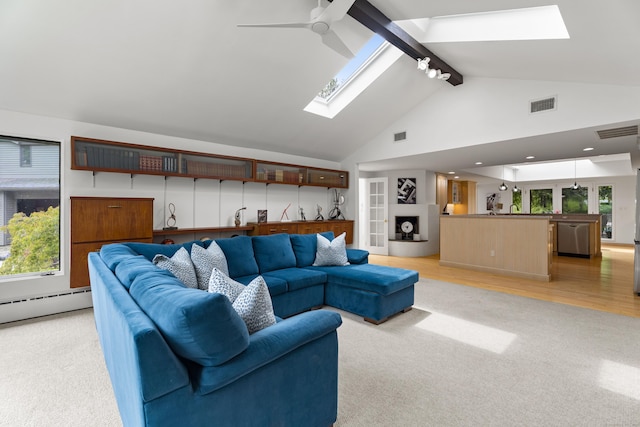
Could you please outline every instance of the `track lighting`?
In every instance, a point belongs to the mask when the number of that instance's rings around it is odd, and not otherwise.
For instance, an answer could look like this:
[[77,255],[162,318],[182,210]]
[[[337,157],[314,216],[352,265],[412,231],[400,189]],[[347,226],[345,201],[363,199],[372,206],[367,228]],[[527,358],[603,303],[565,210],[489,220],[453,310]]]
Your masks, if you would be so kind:
[[430,58],[426,57],[423,59],[417,59],[417,69],[425,72],[429,78],[436,78],[440,80],[447,80],[451,77],[450,73],[444,73],[439,69],[435,69],[429,68]]

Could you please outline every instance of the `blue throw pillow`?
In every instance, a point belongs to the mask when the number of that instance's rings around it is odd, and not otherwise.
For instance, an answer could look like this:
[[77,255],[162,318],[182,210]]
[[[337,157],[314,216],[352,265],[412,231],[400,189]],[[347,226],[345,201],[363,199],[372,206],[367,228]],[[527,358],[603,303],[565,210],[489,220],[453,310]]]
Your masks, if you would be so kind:
[[219,239],[215,241],[220,247],[224,253],[227,261],[229,276],[232,278],[259,274],[259,269],[255,259],[251,237],[245,236],[237,236],[231,238]]
[[249,346],[249,335],[245,323],[232,306],[228,298],[222,294],[205,292],[184,287],[174,278],[158,275],[151,277],[149,272],[135,278],[130,290],[130,295],[156,325],[174,351],[181,356],[204,366],[217,366],[224,363],[244,351]]
[[288,234],[272,234],[274,235],[254,236],[252,240],[255,257],[261,273],[287,268],[291,268],[296,267],[296,258],[292,246],[291,241]]

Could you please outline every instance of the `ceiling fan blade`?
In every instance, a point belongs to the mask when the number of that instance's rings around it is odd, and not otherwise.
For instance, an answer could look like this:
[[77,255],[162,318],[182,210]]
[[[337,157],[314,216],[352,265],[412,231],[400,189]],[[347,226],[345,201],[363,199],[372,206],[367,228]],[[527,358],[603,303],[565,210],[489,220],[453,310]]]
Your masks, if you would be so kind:
[[237,27],[265,27],[270,28],[268,27],[275,28],[310,28],[312,22],[307,22],[305,23],[281,23],[259,24],[237,24]]
[[350,59],[354,57],[354,55],[351,51],[346,45],[338,36],[333,30],[330,30],[321,36],[324,44],[343,56]]
[[330,23],[338,21],[342,19],[347,13],[351,7],[355,2],[355,0],[334,0],[323,12],[316,20]]

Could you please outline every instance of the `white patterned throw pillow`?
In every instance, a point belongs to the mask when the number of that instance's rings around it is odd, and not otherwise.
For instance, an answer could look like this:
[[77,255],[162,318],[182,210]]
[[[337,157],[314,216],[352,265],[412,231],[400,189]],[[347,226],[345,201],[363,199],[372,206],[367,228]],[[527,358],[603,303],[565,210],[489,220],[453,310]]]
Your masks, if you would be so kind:
[[346,233],[342,233],[331,241],[319,234],[317,234],[317,248],[316,257],[313,266],[340,266],[349,265],[349,264],[346,252]]
[[262,276],[258,276],[252,281],[246,287],[235,300],[232,305],[236,311],[244,321],[250,334],[252,334],[267,327],[275,324],[276,322],[271,299],[267,285]]
[[219,293],[224,295],[233,303],[237,298],[246,288],[246,286],[230,278],[220,270],[214,267],[211,274],[208,284],[208,292],[213,293]]
[[276,321],[271,299],[267,285],[262,276],[259,276],[254,279],[246,286],[228,277],[219,270],[214,268],[210,278],[208,291],[212,293],[219,293],[225,295],[232,303],[233,307],[245,323],[250,334],[252,334],[276,323]]
[[208,289],[210,277],[214,268],[216,268],[228,276],[228,267],[226,258],[224,253],[216,242],[212,241],[209,247],[206,249],[196,244],[192,245],[191,252],[191,258],[194,265],[199,289],[206,290]]
[[198,284],[195,269],[188,251],[182,246],[171,258],[161,254],[155,255],[152,262],[160,268],[167,270],[173,274],[177,278],[190,288],[198,288]]

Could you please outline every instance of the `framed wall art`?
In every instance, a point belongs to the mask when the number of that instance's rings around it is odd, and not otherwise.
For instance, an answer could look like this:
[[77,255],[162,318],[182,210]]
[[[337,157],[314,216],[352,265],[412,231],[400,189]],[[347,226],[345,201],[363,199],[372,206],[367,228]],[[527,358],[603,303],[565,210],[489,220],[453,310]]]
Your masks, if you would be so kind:
[[416,178],[398,178],[398,183],[397,196],[398,204],[416,204]]

